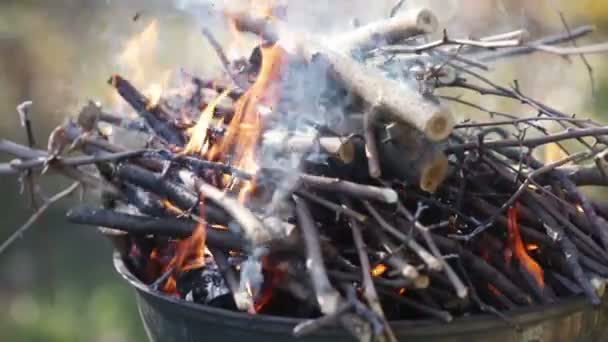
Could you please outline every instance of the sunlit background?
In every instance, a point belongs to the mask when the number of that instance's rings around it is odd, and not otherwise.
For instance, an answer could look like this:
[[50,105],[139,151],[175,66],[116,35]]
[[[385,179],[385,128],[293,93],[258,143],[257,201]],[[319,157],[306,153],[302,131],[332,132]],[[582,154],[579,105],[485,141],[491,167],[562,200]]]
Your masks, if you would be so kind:
[[[225,44],[226,49],[231,58],[247,54],[247,47],[234,45],[224,23],[213,14],[214,9],[224,5],[243,6],[256,1],[136,0],[1,0],[0,8],[0,137],[22,142],[26,140],[14,107],[28,98],[34,102],[32,117],[38,146],[44,148],[49,131],[90,99],[99,101],[109,110],[126,113],[127,109],[116,97],[106,82],[111,73],[120,72],[147,93],[162,92],[175,70],[181,68],[199,74],[211,76],[221,73],[216,58],[200,34],[201,25],[209,26]],[[110,244],[93,230],[64,223],[63,214],[70,204],[68,199],[56,206],[5,253],[0,255],[0,341],[144,341],[145,337],[139,319],[132,292],[112,269]],[[608,39],[608,2],[603,0],[572,1],[478,0],[410,0],[407,6],[426,5],[434,9],[453,35],[479,35],[524,28],[536,35],[562,30],[557,10],[562,10],[571,26],[588,23],[596,25],[598,32],[587,43]],[[501,63],[493,77],[505,83],[518,78],[524,92],[564,110],[607,121],[604,111],[608,108],[608,75],[606,62],[599,56],[590,57],[597,85],[597,92],[593,98],[586,68],[576,56],[566,59],[544,54]],[[345,29],[355,17],[364,23],[387,15],[394,1],[352,1],[292,0],[287,2],[294,25],[300,28],[313,27],[315,31]],[[20,196],[17,178],[3,178],[0,202],[0,240],[4,240],[30,216],[26,197]],[[63,179],[52,175],[43,182],[47,194],[69,184]],[[482,99],[484,105],[514,111],[520,110],[516,103],[491,99]]]

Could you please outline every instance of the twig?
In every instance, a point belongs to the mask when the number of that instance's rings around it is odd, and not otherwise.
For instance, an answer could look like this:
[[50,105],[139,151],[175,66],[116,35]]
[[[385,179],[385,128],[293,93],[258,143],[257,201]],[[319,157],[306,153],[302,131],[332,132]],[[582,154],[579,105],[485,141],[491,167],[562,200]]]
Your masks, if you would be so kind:
[[248,85],[243,81],[238,78],[232,71],[230,66],[230,62],[225,54],[221,45],[214,36],[211,31],[206,28],[202,28],[202,33],[212,47],[216,53],[218,57],[226,72],[233,82],[237,86],[242,89],[247,89]]
[[[363,282],[362,281],[364,295],[371,309],[384,320],[384,330],[389,341],[397,341],[397,340],[390,326],[386,321],[384,312],[381,305],[372,277],[370,263],[362,233],[358,222],[351,218],[349,222],[352,232],[353,239],[360,262]],[[348,205],[349,201],[343,198],[344,203]]]
[[23,235],[47,210],[51,205],[69,195],[78,188],[82,184],[79,182],[75,182],[67,188],[51,197],[43,203],[29,219],[19,228],[5,241],[0,245],[0,254],[2,254],[15,240]]
[[443,34],[443,38],[439,40],[421,45],[415,46],[394,46],[396,45],[380,48],[379,50],[383,52],[392,53],[405,53],[418,54],[425,51],[434,49],[441,46],[448,45],[457,45],[477,47],[487,49],[492,49],[509,47],[513,47],[521,45],[521,41],[517,39],[494,41],[486,41],[466,39],[453,39],[448,37],[447,30],[444,29]]
[[478,57],[476,59],[483,62],[487,62],[506,57],[516,56],[529,53],[536,51],[532,46],[557,44],[579,38],[590,33],[594,30],[593,26],[588,25],[586,26],[581,26],[565,32],[545,37],[529,43],[527,45],[484,54]]
[[[147,150],[135,150],[133,151],[129,151],[105,154],[98,156],[82,156],[62,158],[60,157],[51,163],[58,165],[74,167],[98,163],[123,160],[140,156],[149,151]],[[25,160],[15,160],[8,163],[0,163],[0,174],[16,174],[20,172],[44,167],[46,160],[43,156],[38,158]]]
[[395,16],[399,11],[402,7],[405,2],[405,0],[399,0],[392,6],[390,11],[389,14],[389,18],[391,18]]
[[294,196],[294,200],[296,204],[297,218],[304,242],[306,246],[307,258],[306,266],[310,275],[316,296],[317,302],[322,313],[328,315],[333,314],[338,311],[342,300],[340,294],[331,284],[327,275],[320,246],[319,235],[307,204],[304,199]]
[[[608,126],[601,126],[603,127],[591,128],[572,129],[558,133],[546,136],[522,140],[518,139],[509,139],[493,141],[483,142],[483,146],[486,148],[491,148],[514,147],[525,146],[529,148],[533,148],[545,144],[571,139],[575,139],[587,137],[596,137],[604,135],[608,135]],[[464,144],[447,146],[445,150],[446,153],[453,153],[475,149],[479,147],[479,142],[469,142]]]
[[446,276],[447,276],[456,293],[459,298],[466,298],[468,294],[468,290],[458,275],[447,261],[443,258],[439,249],[431,236],[430,229],[422,225],[411,212],[404,207],[402,203],[398,203],[397,207],[397,211],[406,217],[422,235],[427,245],[435,257],[442,263],[442,267]]
[[355,197],[380,201],[386,203],[395,203],[398,199],[397,193],[392,189],[388,187],[379,187],[355,183],[337,178],[331,178],[301,173],[298,178],[306,185],[322,191],[337,191]]
[[561,56],[574,55],[597,54],[604,53],[608,53],[608,42],[606,43],[601,43],[590,45],[578,47],[557,47],[546,45],[530,45],[531,48],[538,51],[557,55]]
[[294,192],[298,195],[307,199],[312,202],[320,205],[339,214],[354,218],[355,219],[362,223],[367,221],[368,217],[344,205],[340,205],[325,199],[313,193],[303,189],[299,189]]
[[430,270],[437,271],[442,271],[442,263],[434,256],[412,238],[403,233],[388,223],[376,209],[367,201],[362,201],[365,207],[379,224],[382,228],[408,246],[427,266]]

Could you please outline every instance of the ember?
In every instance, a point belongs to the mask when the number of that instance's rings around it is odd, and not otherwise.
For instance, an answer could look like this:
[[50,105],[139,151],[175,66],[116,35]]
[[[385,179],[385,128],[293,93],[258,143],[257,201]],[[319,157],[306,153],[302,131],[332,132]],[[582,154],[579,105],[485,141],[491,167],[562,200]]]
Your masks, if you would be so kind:
[[[204,31],[224,65],[225,79],[208,80],[184,73],[188,85],[169,90],[166,73],[142,92],[134,86],[142,82],[144,70],[134,68],[131,80],[114,74],[108,82],[134,110],[141,121],[104,112],[100,106],[90,103],[77,120],[69,120],[54,131],[47,152],[1,139],[0,149],[20,158],[0,166],[1,173],[31,175],[32,170],[48,168],[77,181],[76,185],[48,200],[42,210],[82,185],[102,190],[104,205],[75,207],[66,216],[71,223],[102,227],[134,274],[156,292],[200,304],[256,314],[267,314],[311,319],[293,330],[298,337],[336,322],[362,341],[373,335],[396,341],[388,321],[428,318],[449,322],[455,317],[485,312],[502,315],[512,309],[550,303],[583,293],[592,304],[599,304],[608,271],[608,225],[602,203],[593,201],[578,189],[578,185],[608,185],[600,164],[581,165],[606,152],[608,128],[589,119],[579,120],[525,95],[516,83],[514,88],[498,86],[475,71],[496,60],[539,51],[561,55],[585,53],[585,47],[571,49],[552,46],[590,33],[589,26],[528,42],[522,30],[476,40],[452,38],[445,30],[441,40],[426,43],[423,37],[437,29],[437,20],[429,10],[412,10],[331,39],[301,36],[289,31],[281,16],[267,6],[247,12],[226,12],[232,32],[240,40],[247,31],[263,38],[248,59],[230,62],[209,30]],[[537,110],[538,116],[497,121],[455,123],[450,101],[480,109],[478,104],[441,94],[446,87],[513,99]],[[142,149],[133,151],[114,142],[101,129],[91,129],[83,122],[117,126],[149,135]],[[130,43],[122,57],[138,66],[142,45],[154,45],[159,25],[155,21]],[[557,149],[565,139],[581,143],[580,153],[564,153],[545,164],[532,156],[535,149],[548,144]],[[540,123],[551,120],[565,130],[551,135]],[[85,155],[67,156],[67,146]],[[584,138],[594,137],[591,146]]]

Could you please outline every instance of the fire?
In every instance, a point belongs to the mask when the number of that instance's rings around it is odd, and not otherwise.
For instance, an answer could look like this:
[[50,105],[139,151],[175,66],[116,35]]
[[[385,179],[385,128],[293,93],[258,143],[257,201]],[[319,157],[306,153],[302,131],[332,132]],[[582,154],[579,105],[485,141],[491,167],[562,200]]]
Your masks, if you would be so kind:
[[378,264],[371,270],[372,276],[377,277],[379,277],[383,275],[387,270],[387,266],[385,264],[379,263],[381,264]]
[[[262,48],[262,65],[258,76],[255,82],[235,104],[235,111],[223,139],[217,144],[212,147],[208,156],[210,160],[221,161],[229,161],[231,165],[255,175],[258,168],[256,160],[256,153],[263,126],[263,116],[261,108],[266,107],[272,108],[278,101],[281,76],[283,67],[287,61],[287,53],[277,45]],[[239,193],[239,200],[244,203],[255,187],[255,181],[243,181]]]
[[519,261],[530,273],[541,287],[544,287],[544,272],[541,266],[527,253],[527,249],[522,240],[520,233],[517,215],[517,205],[508,209],[508,240],[511,251],[512,250],[513,254]]
[[[175,251],[171,260],[162,267],[162,274],[172,269],[172,274],[167,280],[162,290],[167,293],[175,293],[177,292],[175,275],[196,268],[203,266],[205,263],[206,241],[206,225],[200,221],[195,228],[191,236],[185,239],[175,242]],[[169,200],[163,200],[163,204],[167,210],[177,215],[183,214],[183,211],[175,206]],[[158,250],[154,249],[150,257],[151,260],[158,259]],[[203,213],[205,208],[201,199],[200,206],[200,212]]]
[[[118,57],[118,65],[123,69],[122,72],[126,75],[136,84],[148,84],[147,88],[143,89],[143,94],[148,97],[149,101],[146,108],[150,110],[158,105],[170,79],[171,75],[171,70],[162,70],[158,62],[155,57],[159,39],[159,24],[157,20],[152,20],[141,32],[135,35],[126,42],[123,50]],[[114,104],[122,103],[119,99],[119,95],[113,92]]]
[[190,131],[191,134],[190,139],[183,152],[185,154],[197,154],[204,155],[207,149],[206,141],[208,137],[207,134],[208,129],[212,122],[215,109],[222,100],[227,97],[231,90],[232,89],[227,89],[207,105],[201,114],[197,123]]

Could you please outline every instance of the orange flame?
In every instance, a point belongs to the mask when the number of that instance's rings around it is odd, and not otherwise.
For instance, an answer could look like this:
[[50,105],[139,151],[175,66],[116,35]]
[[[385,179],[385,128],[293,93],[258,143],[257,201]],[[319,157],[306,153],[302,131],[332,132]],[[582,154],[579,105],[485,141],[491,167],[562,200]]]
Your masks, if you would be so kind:
[[[208,159],[215,160],[225,160],[230,159],[232,165],[250,173],[255,174],[258,168],[256,160],[256,153],[262,129],[262,121],[261,107],[273,107],[277,102],[279,95],[279,82],[281,78],[283,66],[287,63],[287,53],[277,45],[262,48],[262,65],[258,76],[255,82],[235,104],[235,113],[222,140],[211,148]],[[243,203],[255,188],[255,181],[243,181],[238,199]]]
[[387,270],[388,269],[386,265],[381,263],[379,264],[377,264],[371,271],[372,276],[375,277],[379,277],[383,275]]
[[518,210],[518,205],[515,206],[508,209],[508,237],[510,248],[513,252],[514,255],[520,262],[533,276],[539,286],[544,287],[544,272],[541,266],[528,254],[520,234],[517,214]]
[[[165,265],[162,270],[163,274],[173,267],[172,275],[167,280],[162,290],[167,293],[175,293],[177,292],[175,275],[205,265],[206,227],[203,223],[199,222],[193,231],[192,235],[185,239],[176,242],[176,247],[174,255],[170,262]],[[182,210],[176,207],[165,199],[162,204],[170,211],[176,214],[183,214]],[[204,211],[203,200],[200,203],[200,213]]]
[[231,90],[232,89],[227,89],[207,105],[201,114],[197,123],[190,131],[191,134],[190,139],[183,152],[185,154],[197,154],[204,155],[207,149],[206,142],[208,137],[207,134],[208,129],[212,122],[214,113],[217,106],[223,99],[227,97]]

